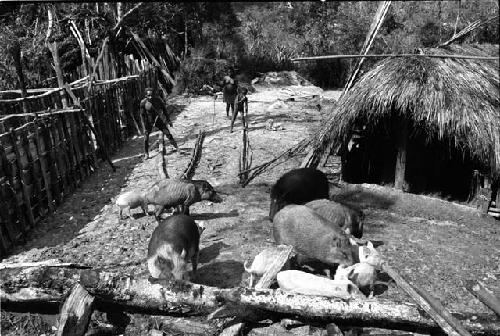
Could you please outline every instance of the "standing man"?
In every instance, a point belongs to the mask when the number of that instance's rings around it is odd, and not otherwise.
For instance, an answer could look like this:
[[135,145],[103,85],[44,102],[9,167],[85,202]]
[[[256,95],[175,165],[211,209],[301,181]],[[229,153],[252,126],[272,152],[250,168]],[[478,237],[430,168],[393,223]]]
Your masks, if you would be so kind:
[[157,127],[167,137],[174,148],[178,151],[178,146],[175,140],[169,130],[167,124],[171,127],[173,127],[168,114],[165,103],[161,98],[153,95],[154,90],[151,88],[146,88],[146,96],[140,103],[140,116],[145,129],[145,134],[144,147],[145,153],[144,155],[145,159],[149,159],[149,136],[152,131],[153,127]]
[[237,92],[238,85],[236,81],[232,78],[229,76],[225,76],[222,83],[223,87],[223,100],[226,104],[226,114],[228,118],[230,116],[229,111],[230,107],[233,115],[234,113],[235,106],[234,105],[236,96],[238,91]]
[[246,119],[246,118],[248,114],[248,99],[246,95],[248,91],[246,87],[242,87],[238,88],[238,93],[234,101],[234,110],[231,122],[230,131],[231,134],[233,132],[233,128],[234,122],[235,121],[238,114],[239,113],[241,113],[241,115],[243,127],[245,127]]

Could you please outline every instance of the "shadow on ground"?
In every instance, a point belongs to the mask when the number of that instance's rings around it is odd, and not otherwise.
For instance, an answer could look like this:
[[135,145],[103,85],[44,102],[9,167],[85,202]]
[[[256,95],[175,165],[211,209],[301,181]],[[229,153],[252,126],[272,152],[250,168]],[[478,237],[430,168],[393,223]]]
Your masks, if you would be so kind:
[[236,217],[238,217],[239,214],[237,210],[232,210],[232,211],[225,213],[205,213],[191,214],[191,217],[195,220],[205,220],[221,218]]
[[227,288],[236,287],[240,285],[244,271],[243,263],[232,260],[216,262],[204,266],[198,269],[197,275],[193,282],[198,284],[223,288]]
[[203,264],[211,261],[215,259],[219,256],[221,249],[226,248],[230,246],[222,242],[218,242],[211,245],[200,250],[198,262]]

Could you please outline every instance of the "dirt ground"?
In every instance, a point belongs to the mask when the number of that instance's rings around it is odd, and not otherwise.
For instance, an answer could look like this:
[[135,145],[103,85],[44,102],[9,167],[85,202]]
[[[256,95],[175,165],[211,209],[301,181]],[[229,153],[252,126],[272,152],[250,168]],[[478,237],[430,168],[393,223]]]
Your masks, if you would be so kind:
[[[348,187],[338,192],[339,196],[362,207],[366,214],[364,238],[379,242],[378,250],[403,277],[431,293],[452,311],[486,314],[493,314],[463,287],[467,279],[479,280],[496,293],[500,295],[500,222],[480,215],[475,209],[429,197],[407,194],[382,186],[362,185]],[[238,159],[241,146],[241,122],[238,118],[234,133],[229,133],[230,120],[226,117],[224,103],[206,95],[194,98],[178,97],[173,101],[180,110],[174,121],[173,133],[181,148],[180,153],[171,153],[171,147],[167,148],[168,172],[171,177],[178,177],[187,166],[199,129],[206,131],[201,160],[193,179],[207,179],[224,199],[222,203],[201,202],[190,207],[194,219],[205,221],[206,229],[201,238],[199,274],[194,282],[219,287],[232,287],[247,284],[242,262],[255,256],[261,249],[273,245],[270,223],[268,217],[270,187],[281,174],[299,165],[302,157],[293,158],[259,176],[243,189],[238,184]],[[143,137],[130,140],[112,159],[119,168],[115,174],[105,164],[59,207],[55,213],[41,223],[29,236],[26,244],[17,248],[4,262],[39,261],[54,258],[67,262],[86,263],[97,269],[119,271],[136,276],[148,276],[145,261],[149,237],[156,225],[155,218],[141,215],[139,209],[132,210],[134,219],[119,220],[114,200],[122,191],[145,188],[158,180],[159,157],[157,148],[149,160],[142,160]],[[316,131],[328,108],[340,94],[334,91],[324,92],[315,86],[257,87],[257,91],[249,96],[249,133],[254,165],[264,162]],[[2,327],[4,335],[26,335],[35,330],[37,335],[54,335],[54,317],[2,313]],[[141,315],[135,315],[123,331],[123,335],[142,335],[156,326]],[[412,301],[392,283],[375,293],[378,297],[404,301]],[[317,109],[318,98],[283,102],[288,98],[322,93],[322,110]],[[265,129],[266,122],[271,117],[279,129],[275,131]]]

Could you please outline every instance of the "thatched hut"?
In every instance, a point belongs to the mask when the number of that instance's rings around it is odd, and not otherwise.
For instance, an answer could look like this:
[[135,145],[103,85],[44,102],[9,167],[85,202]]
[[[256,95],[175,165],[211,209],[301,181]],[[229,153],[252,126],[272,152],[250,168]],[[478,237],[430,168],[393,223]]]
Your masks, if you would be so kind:
[[[343,164],[343,176],[346,181],[355,183],[366,182],[370,183],[393,184],[397,188],[420,193],[438,193],[462,201],[468,198],[473,175],[483,174],[489,177],[500,174],[500,125],[498,60],[459,59],[455,58],[433,58],[417,56],[387,58],[376,64],[373,69],[365,73],[341,100],[331,115],[325,131],[327,136],[322,144],[316,142],[316,146],[325,146],[325,141],[340,145]],[[498,56],[498,46],[477,45],[473,46],[452,46],[421,50],[425,54],[488,56]]]

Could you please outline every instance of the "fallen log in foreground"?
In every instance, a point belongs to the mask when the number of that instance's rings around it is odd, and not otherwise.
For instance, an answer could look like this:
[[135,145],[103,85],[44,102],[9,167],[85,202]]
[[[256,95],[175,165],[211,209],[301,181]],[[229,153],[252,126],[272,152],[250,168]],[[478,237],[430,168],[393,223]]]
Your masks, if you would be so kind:
[[[224,303],[230,303],[287,315],[295,316],[302,320],[332,322],[342,325],[353,325],[424,332],[432,332],[440,330],[437,324],[424,312],[415,305],[379,299],[365,300],[347,300],[292,294],[277,290],[254,290],[246,288],[236,288],[224,289],[177,281],[152,284],[146,279],[133,279],[116,273],[100,272],[89,270],[61,269],[42,267],[22,271],[10,269],[0,272],[3,281],[0,286],[0,299],[4,310],[24,308],[27,313],[35,304],[61,302],[78,281],[91,295],[95,296],[96,308],[111,305],[130,312],[135,312],[170,315],[179,315],[208,314]],[[470,333],[484,335],[500,335],[500,322],[492,315],[482,316],[476,313],[474,317],[458,314],[454,314]]]

